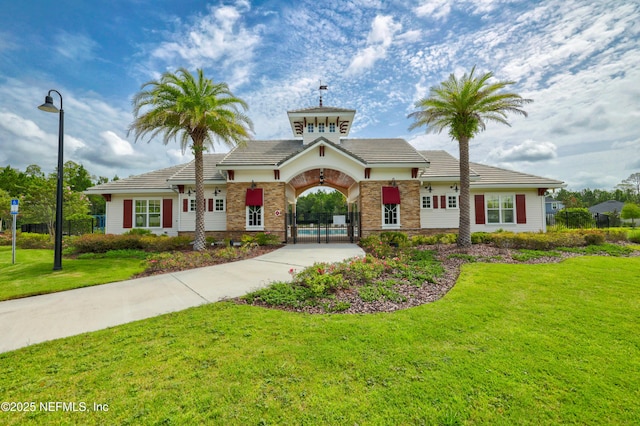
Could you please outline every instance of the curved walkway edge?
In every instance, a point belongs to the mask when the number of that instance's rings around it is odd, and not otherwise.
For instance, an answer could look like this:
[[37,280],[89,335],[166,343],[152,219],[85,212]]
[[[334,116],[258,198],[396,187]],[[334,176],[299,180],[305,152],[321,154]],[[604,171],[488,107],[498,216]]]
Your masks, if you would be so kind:
[[0,340],[0,353],[50,340],[98,330],[226,299],[241,296],[256,289],[264,287],[274,281],[287,281],[291,279],[290,268],[299,270],[318,262],[335,262],[365,254],[356,244],[305,244],[301,245],[289,245],[256,258],[168,274],[158,275],[20,299],[0,302],[0,329],[2,333]]

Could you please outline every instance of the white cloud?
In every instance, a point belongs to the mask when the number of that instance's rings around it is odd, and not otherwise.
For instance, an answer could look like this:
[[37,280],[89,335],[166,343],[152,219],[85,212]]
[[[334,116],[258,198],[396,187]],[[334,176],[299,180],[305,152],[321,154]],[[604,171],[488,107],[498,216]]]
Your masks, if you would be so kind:
[[448,17],[451,11],[451,0],[428,0],[422,2],[415,10],[416,15],[420,17],[429,17],[437,20],[444,19]]
[[128,141],[121,138],[112,131],[104,131],[99,134],[107,143],[115,155],[119,156],[123,156],[130,155],[134,154],[134,150],[132,146]]
[[45,140],[47,135],[44,131],[40,129],[36,123],[13,113],[7,112],[0,112],[0,126],[4,128],[20,138],[31,139],[35,138],[39,140]]
[[534,162],[543,161],[553,159],[557,157],[557,146],[551,142],[539,142],[532,140],[526,140],[522,143],[508,148],[494,148],[489,154],[490,157],[495,159],[498,162],[521,162],[519,161]]
[[351,62],[346,72],[347,75],[355,75],[361,73],[374,66],[375,62],[386,57],[387,51],[393,40],[395,34],[402,29],[402,25],[394,22],[392,16],[387,16],[377,15],[372,23],[372,26],[367,38],[367,47],[358,52]]
[[92,59],[94,56],[94,50],[99,46],[96,42],[88,36],[80,34],[72,34],[65,31],[61,31],[54,37],[55,44],[55,48],[58,54],[62,55],[66,60],[81,61]]
[[204,68],[217,66],[228,70],[230,75],[224,77],[231,86],[238,86],[248,81],[252,64],[254,52],[260,41],[260,26],[249,29],[243,24],[241,9],[245,9],[250,5],[246,2],[240,2],[237,7],[231,6],[209,6],[206,15],[198,17],[189,27],[185,27],[182,31],[171,36],[171,40],[162,43],[150,53],[153,58],[182,67],[185,60],[191,67]]

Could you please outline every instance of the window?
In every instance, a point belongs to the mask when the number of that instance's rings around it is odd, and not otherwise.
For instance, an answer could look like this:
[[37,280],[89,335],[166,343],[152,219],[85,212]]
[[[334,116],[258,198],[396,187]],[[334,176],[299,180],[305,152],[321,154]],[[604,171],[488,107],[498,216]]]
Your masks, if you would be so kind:
[[514,195],[486,195],[487,223],[492,224],[515,223],[514,218],[515,217],[514,210]]
[[225,204],[224,202],[225,200],[221,198],[217,198],[216,200],[215,198],[214,211],[219,212],[224,212],[225,210]]
[[329,123],[329,132],[331,133],[335,133],[336,129],[336,124],[334,123]]
[[432,207],[432,196],[428,195],[430,196],[422,196],[422,201],[421,205],[422,209],[431,209]]
[[318,126],[318,132],[323,133],[325,132],[325,124],[323,123],[319,123]]
[[306,126],[308,126],[308,133],[313,133],[314,131],[314,125],[311,123],[310,123]]
[[555,203],[552,203],[551,208],[552,206],[552,210],[557,210],[558,206],[557,203],[553,202]]
[[246,223],[247,229],[254,229],[263,227],[262,219],[263,213],[263,206],[247,206],[247,221]]
[[189,212],[195,212],[196,210],[196,200],[194,199],[189,199]]
[[399,225],[399,204],[384,204],[384,222],[383,220],[384,225]]
[[151,228],[155,227],[157,228],[161,227],[161,200],[135,200],[135,227],[144,228]]
[[458,195],[454,194],[447,194],[447,208],[450,209],[457,209],[458,207]]

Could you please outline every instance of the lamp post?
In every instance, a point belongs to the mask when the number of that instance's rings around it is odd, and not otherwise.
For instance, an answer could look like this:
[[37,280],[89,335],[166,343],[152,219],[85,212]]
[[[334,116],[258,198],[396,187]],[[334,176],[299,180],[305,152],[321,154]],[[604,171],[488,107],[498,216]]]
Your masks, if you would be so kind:
[[[63,143],[64,121],[64,116],[62,95],[55,89],[50,90],[45,98],[45,103],[37,107],[41,110],[54,113],[59,113],[58,157],[57,178],[56,211],[54,253],[54,263],[53,270],[62,270],[62,234],[63,190]],[[54,104],[51,96],[51,92],[55,92],[60,98],[61,105],[59,110]]]

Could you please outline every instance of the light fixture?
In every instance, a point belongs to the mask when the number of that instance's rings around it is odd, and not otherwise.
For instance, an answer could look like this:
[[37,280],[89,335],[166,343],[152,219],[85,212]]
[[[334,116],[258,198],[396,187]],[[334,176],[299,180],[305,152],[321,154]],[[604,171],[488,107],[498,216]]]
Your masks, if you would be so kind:
[[[56,202],[55,234],[54,245],[54,263],[53,270],[62,270],[62,224],[63,202],[63,148],[64,120],[63,99],[61,94],[55,89],[50,90],[45,98],[45,103],[37,108],[46,112],[59,113],[58,153],[57,181]],[[61,105],[59,110],[53,103],[52,92],[55,92],[60,98]]]
[[192,194],[192,190],[190,187],[187,192],[187,194],[190,198]]
[[432,188],[431,183],[428,183],[427,186],[424,187],[428,190],[429,194],[430,193],[432,192]]
[[395,182],[395,178],[392,178],[392,182],[391,180],[390,184],[392,187],[396,187],[397,185],[396,180]]
[[256,184],[255,184],[254,180],[252,180],[250,188],[252,189],[252,190],[256,188]]
[[454,189],[455,192],[458,192],[459,188],[458,189],[458,185],[459,184],[455,183],[449,187],[452,189]]
[[214,197],[218,196],[218,195],[221,191],[216,187],[214,190]]
[[320,185],[324,185],[324,169],[320,169],[320,174],[319,181]]

